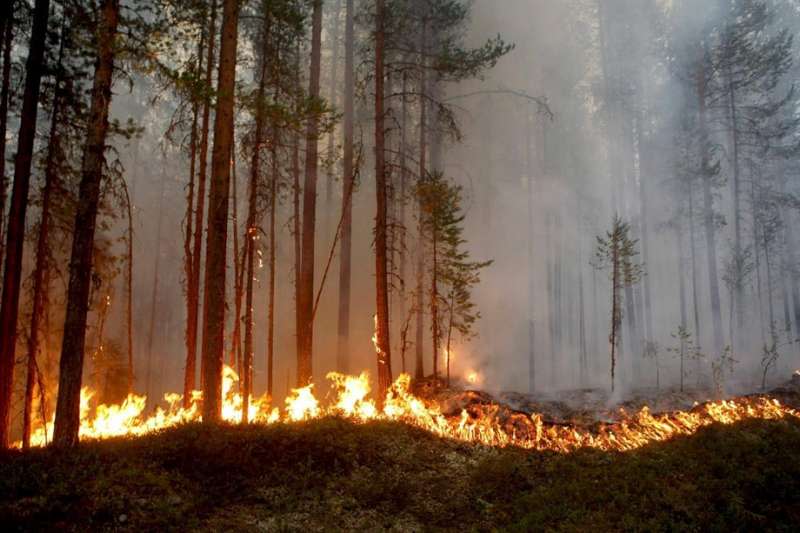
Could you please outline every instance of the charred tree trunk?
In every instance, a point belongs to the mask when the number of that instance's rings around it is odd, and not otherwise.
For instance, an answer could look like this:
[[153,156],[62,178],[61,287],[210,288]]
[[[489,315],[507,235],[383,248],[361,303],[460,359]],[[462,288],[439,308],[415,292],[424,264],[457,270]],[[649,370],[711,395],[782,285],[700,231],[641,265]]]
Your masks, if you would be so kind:
[[376,1],[375,65],[375,156],[376,202],[377,207],[375,233],[376,289],[376,307],[377,311],[376,338],[378,384],[377,392],[379,400],[383,399],[391,383],[391,354],[388,299],[389,295],[388,280],[387,237],[387,181],[385,161],[385,139],[384,88],[385,4],[384,0]]
[[7,447],[12,396],[22,265],[26,214],[41,81],[49,11],[49,0],[36,0],[34,5],[32,30],[26,67],[26,74],[19,130],[5,251],[5,267],[3,280],[2,301],[0,305],[0,447]]
[[[199,170],[197,178],[197,190],[193,241],[192,262],[192,278],[188,286],[187,351],[184,380],[184,393],[183,397],[184,407],[188,407],[191,400],[191,393],[196,387],[196,370],[197,350],[200,304],[200,288],[202,247],[204,228],[209,131],[211,104],[211,93],[213,82],[213,70],[215,56],[217,0],[211,0],[211,12],[209,20],[204,92],[202,107],[202,113],[199,156]],[[203,375],[201,367],[201,380]]]
[[80,421],[80,393],[84,355],[89,292],[91,279],[95,229],[99,201],[107,133],[109,124],[108,117],[115,55],[114,42],[117,32],[120,8],[118,0],[103,0],[99,9],[97,54],[88,123],[87,140],[84,148],[79,198],[75,222],[70,264],[70,272],[60,365],[58,396],[55,419],[54,444],[61,447],[69,447],[77,445]]
[[[302,240],[299,300],[299,317],[297,347],[297,386],[305,386],[312,381],[314,283],[315,257],[316,193],[318,173],[318,153],[319,117],[315,115],[308,120],[306,135],[306,159],[303,198]],[[316,100],[320,98],[321,41],[322,19],[322,0],[313,0],[312,32],[309,97]]]
[[208,232],[206,244],[206,265],[203,313],[202,358],[204,363],[203,404],[203,420],[207,423],[219,421],[221,414],[221,396],[222,362],[224,351],[224,334],[227,236],[231,158],[233,141],[233,113],[239,3],[235,0],[223,0],[222,30],[218,79],[217,103],[214,124],[214,143],[212,157],[208,221]]
[[346,373],[349,369],[349,350],[352,261],[352,200],[355,176],[354,161],[354,100],[355,96],[354,55],[354,0],[346,0],[345,51],[344,123],[343,128],[344,139],[343,148],[343,191],[340,260],[338,323],[337,368],[339,372]]

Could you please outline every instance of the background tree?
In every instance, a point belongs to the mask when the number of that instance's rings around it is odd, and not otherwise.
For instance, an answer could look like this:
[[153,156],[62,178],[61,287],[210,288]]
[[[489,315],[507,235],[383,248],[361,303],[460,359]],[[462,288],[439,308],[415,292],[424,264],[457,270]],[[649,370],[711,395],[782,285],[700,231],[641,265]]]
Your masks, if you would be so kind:
[[615,373],[617,362],[617,351],[620,341],[619,330],[623,314],[622,307],[622,292],[625,288],[637,283],[644,273],[643,266],[636,261],[638,241],[630,236],[630,225],[616,214],[613,219],[611,228],[604,237],[597,236],[597,245],[593,265],[597,269],[608,270],[611,283],[611,321],[609,337],[611,364],[611,388],[613,393],[617,380]]

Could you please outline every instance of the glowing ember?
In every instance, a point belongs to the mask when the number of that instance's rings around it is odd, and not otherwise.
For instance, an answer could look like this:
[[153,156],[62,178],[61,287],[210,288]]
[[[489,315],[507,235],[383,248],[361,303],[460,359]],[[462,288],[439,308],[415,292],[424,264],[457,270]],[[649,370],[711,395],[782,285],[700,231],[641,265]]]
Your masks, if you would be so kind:
[[471,384],[476,384],[480,381],[480,376],[478,372],[474,371],[469,371],[466,377],[467,382]]
[[[635,449],[653,442],[663,441],[679,435],[689,435],[713,423],[731,424],[746,419],[778,419],[790,416],[800,418],[800,412],[783,405],[777,400],[762,397],[713,402],[685,411],[654,415],[646,408],[616,424],[593,430],[580,427],[546,424],[540,415],[513,414],[508,420],[501,420],[499,405],[476,405],[454,417],[445,416],[436,402],[420,399],[410,392],[411,377],[406,374],[400,375],[387,393],[382,412],[369,397],[370,387],[368,375],[364,372],[356,377],[331,372],[327,377],[332,383],[335,397],[328,407],[321,406],[313,392],[313,384],[293,390],[287,398],[283,417],[277,407],[270,409],[270,399],[265,397],[250,400],[250,421],[263,424],[299,422],[329,416],[340,416],[357,423],[375,420],[398,421],[421,428],[441,437],[494,446],[516,446],[529,449],[568,452],[581,448],[622,451]],[[90,406],[94,393],[86,387],[82,390],[80,437],[85,439],[144,434],[186,422],[200,420],[201,393],[195,390],[188,408],[182,408],[182,396],[178,394],[165,394],[166,407],[158,407],[150,417],[144,415],[146,400],[143,396],[131,395],[118,405],[98,405],[92,414]],[[234,392],[239,378],[233,370],[226,367],[223,376],[223,418],[230,422],[240,422],[243,402],[241,395]],[[34,446],[44,446],[52,436],[52,422],[34,431],[31,441]],[[472,371],[467,379],[474,375],[476,382],[481,376]]]

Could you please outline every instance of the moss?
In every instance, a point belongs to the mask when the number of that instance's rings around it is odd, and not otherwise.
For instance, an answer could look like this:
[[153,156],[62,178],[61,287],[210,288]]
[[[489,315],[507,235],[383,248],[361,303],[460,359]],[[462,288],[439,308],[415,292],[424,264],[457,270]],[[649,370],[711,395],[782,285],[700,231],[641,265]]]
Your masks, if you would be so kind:
[[401,424],[381,423],[355,425],[335,418],[290,426],[253,427],[186,425],[142,438],[85,443],[73,451],[37,450],[28,453],[8,452],[0,456],[0,522],[10,530],[62,529],[171,530],[200,529],[235,530],[493,530],[614,530],[683,531],[792,530],[800,520],[800,421],[749,421],[732,426],[709,426],[695,435],[653,445],[628,453],[579,452],[569,455],[493,449],[445,441]]

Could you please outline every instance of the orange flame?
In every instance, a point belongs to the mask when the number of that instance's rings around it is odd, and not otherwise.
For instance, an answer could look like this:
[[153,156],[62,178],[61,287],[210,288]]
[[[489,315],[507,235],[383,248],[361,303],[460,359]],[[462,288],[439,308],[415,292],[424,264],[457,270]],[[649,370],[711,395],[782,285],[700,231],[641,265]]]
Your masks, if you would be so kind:
[[[313,384],[292,390],[287,398],[283,417],[277,407],[271,409],[268,396],[250,400],[250,420],[259,424],[291,423],[329,416],[340,416],[359,424],[373,420],[397,421],[421,428],[441,437],[494,446],[516,446],[529,449],[568,452],[583,448],[622,451],[636,449],[649,443],[663,441],[679,435],[689,435],[713,423],[731,424],[746,419],[778,419],[790,416],[800,418],[800,412],[781,404],[778,400],[761,397],[719,401],[697,406],[693,410],[654,415],[646,408],[616,424],[601,427],[595,431],[575,426],[548,425],[539,414],[524,415],[516,412],[503,419],[500,405],[477,405],[455,417],[444,415],[438,403],[417,397],[410,390],[411,377],[406,374],[400,375],[387,393],[382,411],[369,397],[370,387],[368,374],[364,372],[357,377],[331,373],[326,377],[332,382],[335,399],[327,406],[321,406],[313,392]],[[182,396],[178,394],[165,394],[166,407],[158,407],[151,416],[144,416],[146,397],[131,394],[118,405],[98,405],[92,414],[90,406],[94,391],[84,386],[81,396],[81,424],[79,434],[82,439],[98,439],[127,435],[140,435],[182,423],[201,419],[199,405],[203,393],[194,390],[189,408],[182,408]],[[230,422],[240,422],[243,402],[241,395],[234,390],[239,378],[231,368],[225,367],[223,375],[223,419]],[[52,421],[34,431],[31,441],[33,446],[43,446],[51,439],[53,426]]]

